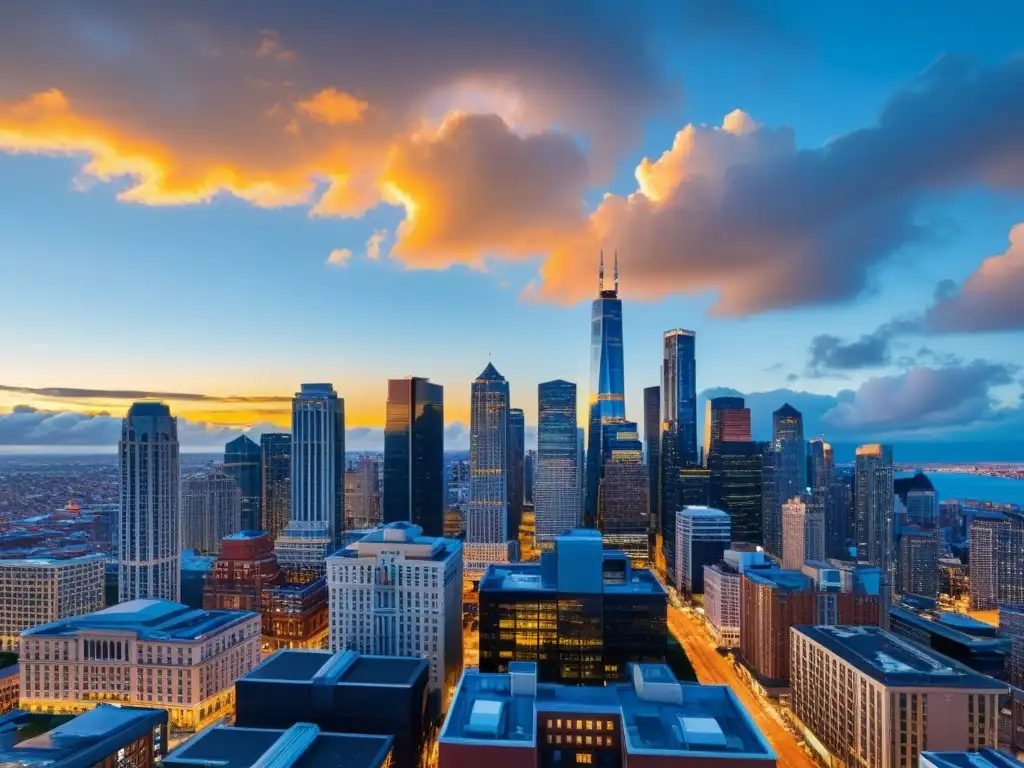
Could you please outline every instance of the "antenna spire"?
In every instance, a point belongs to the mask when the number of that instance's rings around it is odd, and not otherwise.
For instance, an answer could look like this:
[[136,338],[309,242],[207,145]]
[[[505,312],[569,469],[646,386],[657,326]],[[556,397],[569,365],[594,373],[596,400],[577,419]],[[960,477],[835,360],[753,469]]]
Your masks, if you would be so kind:
[[619,288],[619,275],[617,253],[617,248],[614,253],[614,289],[617,295]]
[[600,252],[599,269],[599,295],[604,289],[604,265],[603,248]]

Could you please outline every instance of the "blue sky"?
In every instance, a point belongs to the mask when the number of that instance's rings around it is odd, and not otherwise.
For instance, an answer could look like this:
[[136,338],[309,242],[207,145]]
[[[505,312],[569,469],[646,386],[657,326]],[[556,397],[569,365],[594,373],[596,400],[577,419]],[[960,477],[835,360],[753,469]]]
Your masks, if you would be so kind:
[[[417,31],[424,51],[443,45],[448,67],[417,84],[405,84],[407,62],[385,59],[391,71],[362,87],[360,63],[324,57],[320,28],[346,23],[337,13],[291,22],[262,7],[242,19],[223,19],[195,4],[115,18],[114,11],[59,11],[49,43],[65,52],[49,61],[7,40],[16,24],[0,34],[0,67],[13,74],[0,82],[0,282],[0,421],[0,442],[64,444],[87,439],[39,429],[42,418],[64,413],[118,415],[128,403],[110,390],[255,396],[290,395],[302,381],[331,380],[347,400],[350,427],[379,427],[383,420],[386,378],[415,374],[444,384],[449,422],[468,418],[469,381],[491,360],[510,381],[513,401],[535,423],[537,382],[563,377],[587,388],[589,302],[597,253],[571,248],[586,241],[520,199],[544,196],[553,185],[542,169],[556,161],[554,144],[531,177],[526,136],[543,132],[575,144],[588,169],[585,184],[565,190],[589,218],[608,192],[623,198],[638,189],[634,171],[644,157],[656,161],[686,124],[717,126],[737,108],[768,130],[791,128],[797,149],[824,154],[828,143],[876,124],[888,103],[946,53],[967,57],[983,79],[1018,54],[1024,10],[1012,3],[974,3],[969,14],[956,2],[735,4],[734,14],[691,1],[680,18],[648,11],[612,40],[603,4],[579,5],[578,39],[556,53],[559,25],[527,2],[512,33],[495,32],[502,20],[482,16]],[[622,264],[629,416],[640,420],[642,387],[657,383],[662,331],[680,326],[698,331],[698,388],[728,387],[747,394],[781,389],[832,396],[882,378],[898,388],[912,369],[940,370],[928,387],[957,386],[942,371],[984,361],[961,394],[945,389],[932,409],[913,407],[871,421],[877,395],[866,389],[856,418],[826,418],[837,439],[897,434],[910,439],[984,439],[1019,434],[1021,323],[1011,316],[967,332],[922,326],[892,335],[886,359],[855,365],[809,367],[812,340],[826,334],[844,345],[899,317],[925,314],[944,279],[963,287],[985,258],[1007,252],[1010,228],[1024,220],[1024,140],[1018,132],[997,157],[978,159],[966,132],[956,179],[917,184],[897,201],[923,233],[870,259],[863,284],[837,295],[786,301],[713,317],[717,280],[745,280],[742,263],[727,275],[703,265],[692,295],[687,284],[689,254],[662,249],[642,263],[630,237],[615,242]],[[391,256],[403,220],[429,221],[436,198],[427,195],[414,210],[384,191],[361,214],[311,215],[311,203],[257,206],[219,188],[207,198],[160,205],[117,200],[144,172],[89,174],[99,136],[118,135],[115,154],[130,159],[153,145],[187,172],[217,165],[221,153],[260,182],[291,160],[269,161],[276,144],[255,125],[218,111],[219,87],[243,81],[268,62],[297,71],[279,76],[299,97],[333,87],[370,104],[350,148],[356,160],[398,145],[413,127],[368,125],[379,103],[386,120],[426,116],[425,95],[471,81],[468,112],[485,116],[495,102],[513,143],[524,140],[521,159],[481,159],[478,166],[502,172],[451,189],[488,192],[450,200],[454,217],[482,221],[483,235],[461,220],[417,250],[411,237]],[[282,405],[183,403],[174,409],[206,431],[281,420]],[[216,65],[208,91],[193,67],[178,61],[163,32],[174,22],[220,52],[234,46],[252,57]],[[82,118],[69,129],[25,114],[29,97],[56,88],[71,104],[58,119]],[[440,149],[393,172],[418,190],[447,189],[431,172]],[[550,282],[540,267],[559,246],[572,250],[572,268]],[[322,141],[315,129],[340,122],[310,113],[299,140]],[[550,56],[552,94],[528,79]],[[96,390],[93,396],[49,396],[36,391],[50,386]],[[979,116],[1012,132],[1020,110]],[[371,234],[388,232],[380,259],[364,256]],[[903,387],[899,396],[920,404],[934,393]],[[43,17],[24,9],[27,41]],[[326,262],[336,248],[352,252],[342,268]],[[333,170],[310,170],[319,195]],[[388,36],[387,20],[365,20],[374,35]],[[489,35],[497,39],[495,75],[487,62]],[[613,231],[635,236],[642,225],[631,219]],[[992,165],[1009,168],[1009,178],[990,183]],[[622,77],[599,59],[622,57]],[[277,93],[262,104],[268,113],[284,98]],[[473,146],[502,153],[498,139]],[[569,150],[563,178],[577,167]],[[468,160],[458,173],[474,174],[476,161]],[[1021,267],[1007,273],[1024,288]],[[540,301],[522,294],[540,285]],[[483,270],[464,265],[479,256]]]

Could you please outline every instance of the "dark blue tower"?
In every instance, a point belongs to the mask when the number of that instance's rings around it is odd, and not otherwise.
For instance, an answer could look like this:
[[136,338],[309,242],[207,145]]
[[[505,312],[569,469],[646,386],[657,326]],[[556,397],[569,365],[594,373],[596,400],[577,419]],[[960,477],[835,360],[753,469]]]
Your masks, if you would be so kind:
[[596,523],[598,494],[602,470],[602,425],[611,419],[625,419],[622,304],[618,296],[618,277],[617,254],[614,263],[614,282],[612,290],[606,290],[604,284],[604,265],[602,252],[599,269],[599,294],[592,307],[591,340],[591,385],[588,439],[586,463],[586,500],[585,525],[592,528]]

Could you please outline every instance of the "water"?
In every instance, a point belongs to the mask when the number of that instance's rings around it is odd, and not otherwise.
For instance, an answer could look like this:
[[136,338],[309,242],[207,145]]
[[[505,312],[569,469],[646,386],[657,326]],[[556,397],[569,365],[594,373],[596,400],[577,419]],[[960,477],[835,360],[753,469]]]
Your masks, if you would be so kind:
[[[988,501],[996,503],[1006,503],[1017,504],[1024,509],[1024,480],[957,473],[926,472],[927,476],[935,487],[940,500],[969,499]],[[909,476],[913,473],[897,473],[901,477]]]

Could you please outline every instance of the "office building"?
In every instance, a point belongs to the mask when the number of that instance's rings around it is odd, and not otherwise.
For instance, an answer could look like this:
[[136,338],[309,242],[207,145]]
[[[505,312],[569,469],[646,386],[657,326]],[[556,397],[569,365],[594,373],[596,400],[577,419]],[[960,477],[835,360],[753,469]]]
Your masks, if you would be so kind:
[[1006,604],[999,606],[999,630],[1009,641],[1010,646],[1009,651],[1008,678],[1010,683],[1019,688],[1024,688],[1024,604],[1011,605]]
[[279,564],[288,571],[323,574],[325,556],[342,546],[344,526],[345,423],[344,401],[329,383],[302,384],[292,401],[291,520],[274,542]]
[[390,736],[394,738],[394,764],[396,768],[413,768],[418,765],[429,722],[427,707],[428,663],[425,659],[372,656],[352,651],[279,651],[236,681],[237,700],[235,726],[248,729],[287,729],[298,723],[311,723],[330,733]]
[[260,528],[263,517],[262,510],[262,448],[245,434],[238,437],[225,445],[223,472],[233,479],[240,490],[241,498],[241,524],[233,530],[256,530]]
[[1006,685],[976,673],[939,654],[906,641],[876,627],[800,626],[791,630],[792,662],[791,708],[815,738],[810,741],[828,764],[889,768],[917,765],[921,751],[970,750],[997,746],[998,697],[1008,690]]
[[997,628],[976,620],[966,615],[936,611],[934,601],[909,598],[890,606],[890,631],[895,635],[905,638],[937,652],[964,665],[977,672],[1000,679],[1007,679],[1007,668],[1011,659],[1011,641],[1002,625]]
[[268,532],[271,541],[275,541],[278,535],[284,530],[291,518],[291,433],[263,433],[260,438],[261,454],[261,507],[262,521],[258,527]]
[[381,463],[377,456],[360,456],[345,472],[345,530],[361,530],[375,527],[381,524],[382,510],[382,498],[380,476]]
[[[661,504],[663,513],[662,524],[662,542],[666,576],[672,586],[679,586],[675,583],[676,573],[676,547],[677,543],[676,514],[680,509],[691,507],[707,507],[710,503],[711,472],[703,467],[679,468],[675,473],[675,479],[673,485],[673,499],[667,503],[671,506],[678,505],[677,510],[669,515],[663,490],[667,487],[664,476],[662,484]],[[663,460],[662,465],[664,471],[665,465]]]
[[872,444],[857,447],[855,461],[855,511],[857,554],[858,559],[884,568],[889,561],[887,549],[893,542],[892,532],[894,501],[893,470],[893,457],[890,445]]
[[472,384],[471,392],[470,463],[469,500],[465,516],[467,531],[465,553],[467,569],[473,572],[482,571],[489,563],[509,561],[514,554],[514,544],[509,537],[507,470],[508,440],[509,384],[491,363],[484,370]]
[[522,506],[525,499],[524,493],[525,475],[525,417],[522,409],[510,408],[508,421],[509,431],[507,442],[508,501],[509,535],[511,539],[518,539],[522,512]]
[[333,651],[354,650],[367,654],[423,657],[430,661],[429,686],[439,705],[447,701],[446,692],[453,690],[462,669],[462,611],[463,565],[462,543],[457,540],[425,536],[418,526],[400,522],[386,525],[328,558],[328,581],[330,605],[330,647]]
[[264,651],[272,651],[284,649],[323,649],[328,645],[329,625],[329,593],[325,576],[312,579],[286,582],[264,587],[261,597],[261,646]]
[[853,499],[851,483],[844,478],[835,478],[829,485],[827,491],[825,513],[826,553],[828,557],[843,559],[850,557],[850,551],[849,547],[853,525]]
[[807,446],[807,502],[809,510],[818,516],[822,526],[821,543],[821,554],[811,559],[822,559],[832,554],[829,529],[830,515],[830,488],[835,479],[835,470],[834,453],[831,445],[819,437],[810,441]]
[[538,447],[533,495],[535,511],[537,547],[550,550],[556,537],[578,526],[581,518],[581,488],[580,477],[582,470],[578,453],[577,408],[576,385],[571,382],[557,380],[541,383],[538,387]]
[[719,397],[710,399],[706,402],[705,411],[704,438],[703,449],[705,457],[715,452],[722,442],[752,442],[751,429],[750,410],[746,408],[743,397]]
[[768,568],[773,566],[766,558],[763,549],[749,546],[742,549],[731,549],[726,551],[721,562],[704,566],[704,606],[706,619],[719,647],[738,647],[740,643],[740,581],[742,574],[746,569]]
[[658,516],[660,508],[659,503],[660,477],[660,445],[661,423],[660,413],[661,405],[661,390],[660,385],[644,388],[644,435],[645,467],[647,471],[652,527],[657,531],[662,530]]
[[704,593],[703,575],[705,565],[712,565],[720,561],[724,553],[730,546],[732,539],[731,519],[727,513],[721,510],[705,506],[680,509],[676,514],[675,532],[676,536],[675,581],[678,592],[687,596]]
[[797,496],[783,504],[783,522],[782,567],[791,570],[800,570],[806,561],[819,561],[825,558],[825,536],[823,515],[815,509],[809,496]]
[[647,478],[643,463],[643,446],[638,434],[636,423],[610,418],[603,424],[603,463],[598,502],[598,528],[602,534],[606,548],[624,551],[636,567],[645,567],[650,559],[649,546],[649,532],[650,528]]
[[617,258],[615,262],[613,287],[607,290],[604,279],[604,262],[602,253],[599,269],[598,296],[592,304],[591,323],[590,393],[586,459],[586,482],[584,524],[590,527],[595,525],[602,467],[603,425],[608,419],[625,419],[623,324],[621,300],[618,295],[619,288]]
[[987,747],[980,750],[967,752],[963,751],[955,752],[921,752],[918,768],[1024,768],[1023,763],[1004,753]]
[[764,544],[769,553],[778,556],[782,551],[782,504],[803,493],[807,487],[806,476],[807,466],[802,414],[787,403],[773,412],[772,467],[775,495],[774,503],[766,509],[765,536]]
[[629,661],[664,661],[667,648],[666,622],[667,594],[649,571],[633,569],[625,554],[604,550],[599,532],[583,528],[558,537],[553,551],[542,553],[540,562],[490,566],[479,584],[479,670],[486,672],[505,671],[513,661],[536,661],[541,680],[597,685],[623,678]]
[[535,478],[536,474],[537,450],[529,449],[526,453],[524,464],[524,497],[526,502],[535,503],[534,494]]
[[774,441],[767,441],[762,444],[762,543],[766,550],[776,557],[781,556],[782,528],[781,507],[779,503],[779,474],[778,470],[779,458]]
[[219,554],[221,539],[242,529],[242,495],[236,479],[218,471],[213,471],[204,474],[187,477],[182,481],[182,546],[204,555],[214,555]]
[[[102,705],[40,733],[37,725],[39,716],[24,712],[17,712],[0,719],[0,765],[24,768],[154,768],[166,752],[168,741],[167,712],[158,709],[121,707]],[[34,733],[26,738],[22,734]]]
[[744,569],[740,586],[740,646],[743,656],[752,672],[767,688],[778,688],[787,685],[790,669],[790,627],[804,625],[878,625],[880,604],[877,582],[873,592],[858,588],[843,590],[839,572],[825,564],[813,565],[809,568],[805,565],[804,572],[774,568]]
[[762,519],[763,513],[763,447],[760,443],[720,440],[712,453],[708,455],[707,465],[710,476],[709,487],[710,505],[728,513],[732,521],[732,535],[735,540],[759,545],[763,543]]
[[924,528],[917,526],[901,526],[898,530],[898,547],[895,590],[899,594],[920,596],[935,599],[938,594],[939,568],[938,563],[939,541],[939,531],[936,527]]
[[284,580],[284,574],[278,564],[269,533],[265,531],[241,531],[223,539],[220,552],[204,585],[202,606],[209,610],[242,610],[260,612],[262,608],[262,593],[265,588],[280,585]]
[[1024,516],[1019,513],[991,511],[976,515],[970,524],[969,538],[970,605],[972,610],[994,610],[1000,604],[1024,604],[1024,559],[1019,554],[1024,551]]
[[156,598],[176,600],[180,597],[179,575],[181,542],[181,513],[179,447],[176,421],[165,404],[153,402],[140,402],[132,405],[123,421],[119,449],[120,506],[118,561],[119,602],[126,602],[141,598]]
[[141,599],[119,604],[88,615],[64,619],[24,631],[20,637],[21,705],[26,711],[63,714],[84,712],[102,702],[166,709],[172,729],[197,730],[232,713],[235,678],[255,667],[259,660],[260,615],[250,611],[199,611],[178,603],[156,599]]
[[277,768],[312,768],[322,766],[337,768],[387,768],[392,764],[394,738],[386,736],[325,732],[313,723],[297,723],[285,729],[270,729],[218,726],[206,730],[177,749],[162,761],[161,768],[195,768],[199,766],[223,766],[227,768],[263,768],[268,765]]
[[383,507],[383,523],[404,521],[419,526],[430,536],[441,536],[443,531],[444,491],[444,444],[443,387],[422,378],[389,379],[385,431]]
[[466,670],[439,736],[439,762],[442,768],[476,768],[482,764],[514,768],[541,768],[545,766],[595,765],[616,768],[727,766],[776,766],[775,754],[733,692],[729,687],[680,683],[665,664],[631,663],[624,681],[604,687],[578,688],[540,681],[536,663],[511,662],[507,674]]
[[104,607],[105,557],[97,554],[62,560],[45,559],[11,560],[0,560],[0,652],[18,652],[20,632],[31,627],[98,611]]

